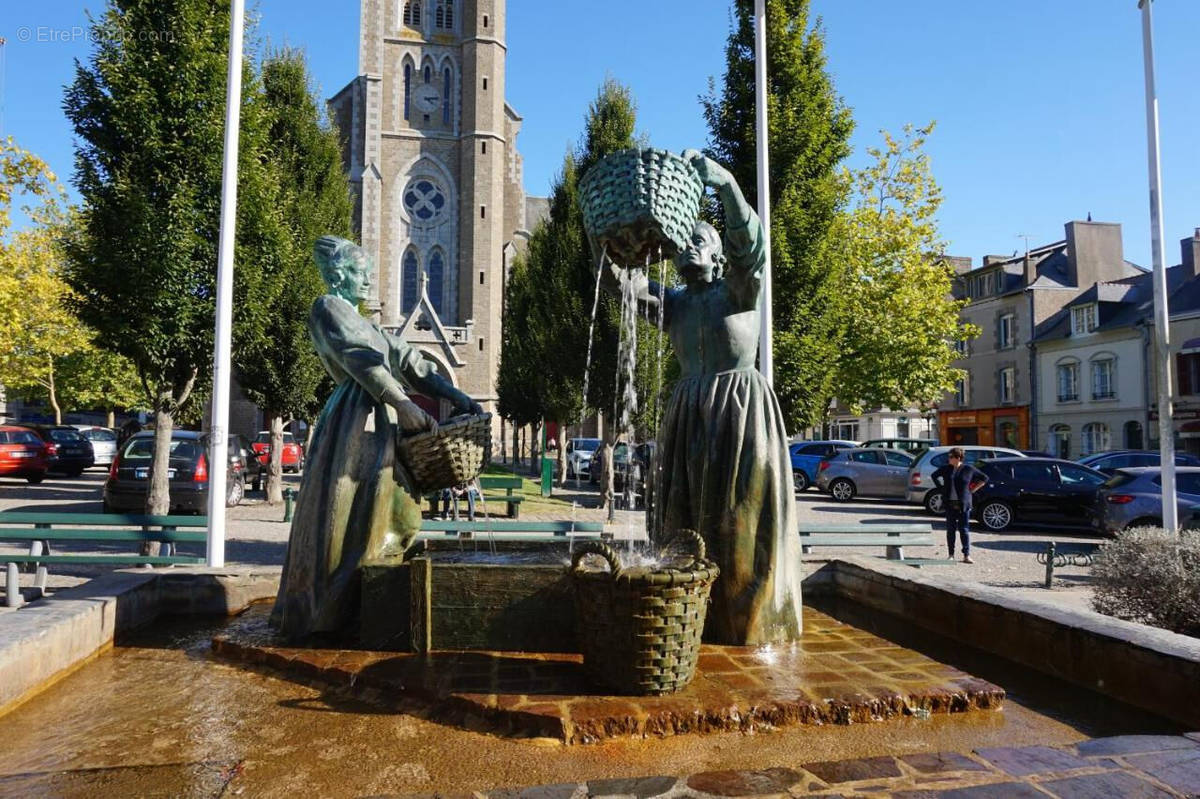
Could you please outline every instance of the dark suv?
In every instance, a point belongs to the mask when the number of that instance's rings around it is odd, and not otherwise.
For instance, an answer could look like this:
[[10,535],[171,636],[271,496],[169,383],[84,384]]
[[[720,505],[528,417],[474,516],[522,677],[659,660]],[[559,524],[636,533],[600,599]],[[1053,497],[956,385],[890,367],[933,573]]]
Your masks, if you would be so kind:
[[[202,514],[207,512],[209,479],[208,466],[209,434],[176,429],[171,435],[168,475],[171,512],[181,511]],[[143,431],[132,436],[122,445],[112,465],[103,489],[104,512],[143,512],[148,494],[150,470],[154,448],[154,431]],[[227,476],[226,507],[238,505],[245,494],[246,462],[239,447],[231,445],[229,449],[229,464]]]
[[94,464],[94,451],[91,442],[77,429],[71,426],[59,425],[28,424],[24,426],[35,432],[43,440],[48,458],[47,472],[64,473],[71,477],[76,477]]
[[[1079,463],[1110,476],[1114,475],[1118,469],[1142,467],[1159,467],[1161,463],[1161,452],[1157,450],[1117,450],[1097,453],[1080,458]],[[1174,457],[1176,466],[1200,466],[1200,458],[1187,453],[1176,453]]]
[[1091,528],[1097,493],[1108,478],[1104,474],[1074,462],[1051,458],[1008,457],[982,461],[974,466],[988,478],[988,483],[975,492],[972,501],[977,519],[990,531],[1001,531],[1018,522],[1040,522]]

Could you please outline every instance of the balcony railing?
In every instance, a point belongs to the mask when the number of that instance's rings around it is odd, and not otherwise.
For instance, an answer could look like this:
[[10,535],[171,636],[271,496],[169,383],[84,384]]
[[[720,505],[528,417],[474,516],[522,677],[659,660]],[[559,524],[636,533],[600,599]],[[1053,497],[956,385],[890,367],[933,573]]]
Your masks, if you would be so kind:
[[1079,396],[1077,392],[1067,394],[1059,393],[1057,399],[1059,403],[1066,402],[1071,402],[1079,400]]
[[1115,390],[1109,390],[1107,391],[1093,391],[1092,396],[1092,400],[1099,400],[1112,399],[1116,397],[1116,393]]

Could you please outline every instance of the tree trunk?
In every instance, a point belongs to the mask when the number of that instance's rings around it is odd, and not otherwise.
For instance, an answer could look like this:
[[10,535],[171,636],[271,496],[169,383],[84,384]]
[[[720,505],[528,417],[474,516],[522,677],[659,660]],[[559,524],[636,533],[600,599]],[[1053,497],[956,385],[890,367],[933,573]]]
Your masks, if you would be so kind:
[[304,449],[304,454],[306,458],[308,453],[310,452],[315,431],[315,422],[311,420],[306,420],[306,429]]
[[110,429],[115,428],[115,409],[109,408],[106,412],[106,427]]
[[531,424],[530,447],[531,452],[530,463],[530,473],[537,476],[540,472],[540,461],[541,451],[540,447],[541,435],[541,422]]
[[512,450],[512,465],[515,469],[520,459],[520,426],[514,423],[511,428]]
[[507,455],[506,446],[507,442],[506,433],[506,421],[501,417],[500,424],[500,433],[499,437],[500,441],[500,463],[507,463]]
[[269,505],[277,505],[283,502],[282,487],[282,469],[283,431],[284,423],[281,415],[270,415],[270,444],[266,486],[266,498]]
[[[168,473],[173,426],[172,403],[172,393],[169,387],[159,391],[155,404],[154,423],[154,450],[150,468],[150,480],[145,512],[150,515],[169,515],[170,503]],[[145,542],[142,546],[142,554],[156,557],[159,553],[160,547],[159,542]]]
[[57,398],[54,371],[54,367],[53,358],[49,358],[49,362],[48,383],[49,401],[54,411],[55,417],[55,423],[61,425],[62,423],[62,413]]
[[557,431],[557,436],[558,454],[557,452],[558,469],[560,477],[560,487],[566,487],[567,483],[567,455],[566,451],[567,437],[566,424],[559,424]]

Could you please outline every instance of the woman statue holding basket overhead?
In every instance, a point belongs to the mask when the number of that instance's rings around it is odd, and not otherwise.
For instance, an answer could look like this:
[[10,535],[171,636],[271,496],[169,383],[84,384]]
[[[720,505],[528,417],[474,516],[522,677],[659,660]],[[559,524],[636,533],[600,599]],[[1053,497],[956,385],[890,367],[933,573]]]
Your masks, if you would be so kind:
[[637,296],[651,316],[661,312],[682,372],[666,407],[659,433],[661,510],[652,535],[664,541],[679,529],[697,530],[706,541],[709,556],[720,568],[707,615],[703,640],[720,644],[747,645],[796,640],[801,633],[800,552],[786,432],[780,407],[771,386],[755,367],[761,321],[759,297],[765,258],[763,226],[728,171],[693,149],[683,153],[706,186],[716,189],[725,216],[725,245],[714,227],[700,220],[673,260],[684,287],[667,289],[649,280],[642,270],[612,268],[605,277],[608,288],[625,279],[634,280]]
[[330,292],[315,300],[307,325],[320,360],[337,385],[318,419],[292,526],[278,595],[271,620],[283,632],[294,637],[343,631],[356,611],[359,567],[364,560],[400,556],[415,537],[421,522],[420,503],[411,476],[395,456],[397,435],[436,430],[437,422],[407,397],[410,390],[446,399],[462,412],[481,413],[481,407],[435,372],[434,364],[400,338],[387,333],[359,313],[358,304],[368,297],[370,266],[361,248],[347,240],[325,235],[315,243],[315,259]]

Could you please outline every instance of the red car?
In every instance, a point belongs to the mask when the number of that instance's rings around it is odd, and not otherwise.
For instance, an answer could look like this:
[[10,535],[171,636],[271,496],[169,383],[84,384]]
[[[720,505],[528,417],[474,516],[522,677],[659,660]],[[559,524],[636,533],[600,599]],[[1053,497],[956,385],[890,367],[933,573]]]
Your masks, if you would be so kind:
[[[288,432],[283,432],[283,450],[281,458],[282,470],[286,472],[294,472],[299,473],[303,467],[303,450],[296,442],[293,435]],[[269,464],[270,445],[271,435],[270,431],[260,431],[251,446],[260,463],[264,466]]]
[[25,427],[0,425],[0,477],[14,477],[23,478],[32,484],[40,483],[44,479],[49,463],[49,458],[45,444],[35,432]]

